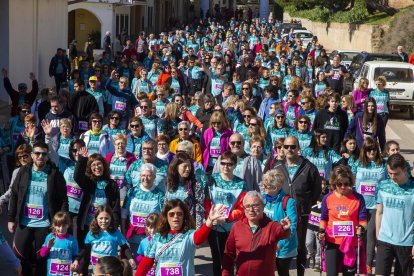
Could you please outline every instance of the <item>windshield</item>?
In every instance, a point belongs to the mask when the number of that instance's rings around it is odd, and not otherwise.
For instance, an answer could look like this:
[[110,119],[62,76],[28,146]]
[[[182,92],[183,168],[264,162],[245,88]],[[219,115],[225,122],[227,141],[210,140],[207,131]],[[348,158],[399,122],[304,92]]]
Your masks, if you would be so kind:
[[401,61],[401,58],[399,56],[389,55],[379,56],[369,55],[366,59],[366,61]]
[[408,68],[391,68],[384,67],[380,68],[376,68],[374,72],[374,79],[375,79],[382,75],[386,77],[388,83],[389,82],[401,82],[410,83],[414,82],[414,79],[413,70]]
[[295,36],[301,38],[312,38],[313,36],[312,34],[308,33],[296,33]]
[[341,52],[342,60],[343,61],[347,61],[351,62],[355,56],[356,56],[360,53],[354,52],[356,53],[352,52]]

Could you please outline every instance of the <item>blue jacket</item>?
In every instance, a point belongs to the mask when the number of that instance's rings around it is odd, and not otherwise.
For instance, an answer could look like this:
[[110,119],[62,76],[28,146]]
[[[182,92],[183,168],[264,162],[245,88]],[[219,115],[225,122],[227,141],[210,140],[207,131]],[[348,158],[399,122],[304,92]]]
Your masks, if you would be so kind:
[[[291,222],[291,234],[289,238],[281,240],[278,243],[279,251],[278,249],[276,253],[278,258],[286,258],[295,257],[297,254],[298,241],[297,240],[297,214],[296,203],[293,198],[288,198],[286,209],[286,213],[283,209],[283,200],[287,194],[281,189],[278,194],[274,203],[273,214],[273,221],[279,221],[287,216],[288,216]],[[265,204],[267,203],[265,196]]]
[[[357,144],[360,149],[361,149],[364,141],[364,132],[362,128],[363,116],[363,112],[358,112],[355,116],[351,121],[346,132],[345,137],[347,137],[353,134],[355,135]],[[382,151],[384,150],[385,144],[386,143],[385,128],[382,119],[377,114],[377,129],[376,134],[373,135],[374,140],[378,139],[379,144]]]

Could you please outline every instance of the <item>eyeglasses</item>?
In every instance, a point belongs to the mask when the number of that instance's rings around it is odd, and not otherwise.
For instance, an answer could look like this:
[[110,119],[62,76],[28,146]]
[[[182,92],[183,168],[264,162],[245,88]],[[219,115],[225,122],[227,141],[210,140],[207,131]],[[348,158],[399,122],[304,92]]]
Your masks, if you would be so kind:
[[255,123],[249,123],[249,126],[257,126],[259,124]]
[[179,128],[179,131],[187,131],[189,129],[187,128]]
[[33,154],[35,154],[37,156],[45,156],[49,153],[45,152],[33,152]]
[[164,146],[168,146],[167,145],[166,143],[162,143],[160,142],[156,145],[164,147]]
[[297,145],[284,145],[283,148],[287,150],[290,149],[295,150],[297,147]]
[[234,163],[230,162],[225,162],[221,161],[220,163],[222,167],[223,166],[231,167],[235,164]]
[[282,149],[282,146],[277,146],[276,149],[280,149],[278,150]]
[[142,148],[143,153],[145,151],[152,151],[155,149],[151,148]]
[[238,144],[236,145],[241,145],[242,143],[242,141],[231,141],[230,144],[234,146],[234,145]]
[[256,204],[248,204],[244,206],[244,209],[248,210],[250,209],[259,210],[262,205],[263,204],[258,203]]
[[244,118],[250,118],[252,116],[250,115],[243,115]]
[[150,107],[148,106],[140,106],[141,109],[148,109]]
[[130,124],[130,128],[139,128],[142,127],[138,124]]
[[183,212],[177,211],[179,212],[168,212],[168,217],[172,218],[176,216],[179,217],[183,217]]
[[376,83],[376,86],[382,86],[384,84],[380,83]]
[[301,102],[301,105],[305,105],[306,104],[310,102]]
[[242,90],[249,90],[249,88],[247,88],[243,87]]
[[126,84],[128,82],[124,81],[119,81],[120,84]]
[[286,117],[284,116],[276,116],[276,119],[284,119]]
[[300,124],[308,124],[308,122],[306,121],[299,121]]
[[92,120],[92,123],[95,124],[102,123],[102,121],[100,120]]
[[27,154],[22,155],[18,156],[18,160],[21,160],[26,159],[30,156]]
[[30,113],[30,110],[21,110],[22,113]]
[[116,117],[110,117],[111,120],[120,120],[120,118],[115,116]]
[[375,147],[366,147],[366,151],[369,152],[373,151],[377,151],[377,148]]
[[336,183],[335,186],[340,187],[352,186],[351,185],[351,183],[349,182],[342,183],[340,182],[338,183]]

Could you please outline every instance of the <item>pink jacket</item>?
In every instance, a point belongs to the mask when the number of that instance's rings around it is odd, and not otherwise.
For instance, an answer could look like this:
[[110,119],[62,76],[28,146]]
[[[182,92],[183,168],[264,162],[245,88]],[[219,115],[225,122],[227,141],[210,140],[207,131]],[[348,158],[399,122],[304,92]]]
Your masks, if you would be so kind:
[[362,90],[357,89],[353,91],[352,95],[355,101],[357,111],[362,111],[363,109],[363,105],[362,100],[368,98],[370,93],[372,89]]
[[[210,156],[210,144],[214,136],[214,133],[212,128],[210,127],[205,130],[201,146],[201,148],[203,156],[203,160],[202,162],[205,169],[206,167],[207,169]],[[226,128],[224,128],[221,135],[220,140],[220,145],[221,153],[223,153],[226,151],[230,150],[229,141],[230,137],[233,133],[234,132]]]

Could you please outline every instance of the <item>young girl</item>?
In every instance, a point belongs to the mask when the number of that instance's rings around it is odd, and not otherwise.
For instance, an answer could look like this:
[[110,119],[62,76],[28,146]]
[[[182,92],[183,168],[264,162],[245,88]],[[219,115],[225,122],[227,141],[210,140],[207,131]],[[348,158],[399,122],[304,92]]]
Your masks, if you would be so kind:
[[62,212],[60,211],[55,214],[52,225],[52,233],[48,234],[40,251],[41,257],[47,257],[47,275],[72,275],[72,271],[77,271],[79,266],[78,260],[79,256],[78,242],[75,238],[67,233],[70,223],[70,217],[68,213]]
[[124,251],[129,263],[134,270],[135,268],[135,262],[133,258],[125,237],[122,234],[119,229],[116,228],[114,220],[114,216],[112,210],[108,205],[104,205],[97,208],[94,218],[90,226],[90,230],[85,239],[85,250],[82,255],[85,261],[91,255],[90,259],[94,267],[100,257],[107,256],[118,256],[118,246]]
[[383,76],[379,76],[375,81],[376,89],[370,92],[369,98],[370,97],[371,97],[375,99],[377,103],[377,113],[381,118],[383,121],[385,127],[386,127],[388,120],[389,109],[390,99],[389,91],[385,89],[387,82],[386,78]]
[[[159,216],[159,214],[153,213],[152,213],[147,217],[146,222],[146,234],[147,238],[141,240],[137,252],[136,262],[138,266],[144,256],[144,254],[146,251],[153,236],[155,228],[157,224]],[[155,274],[156,273],[152,274],[155,275]]]
[[[390,140],[386,142],[385,147],[383,154],[383,157],[385,161],[392,155],[397,154],[395,153],[400,153],[400,147],[399,143],[393,140]],[[409,177],[412,177],[412,167],[411,169],[410,164],[407,160],[406,163],[406,167],[407,173]]]
[[341,97],[341,106],[343,111],[347,112],[348,122],[349,124],[353,118],[356,111],[355,107],[355,103],[354,98],[350,95],[345,95]]
[[329,85],[326,79],[325,74],[324,72],[320,71],[317,75],[317,80],[316,80],[314,88],[316,98],[317,97],[319,97],[319,95],[323,93],[324,89],[328,87]]

